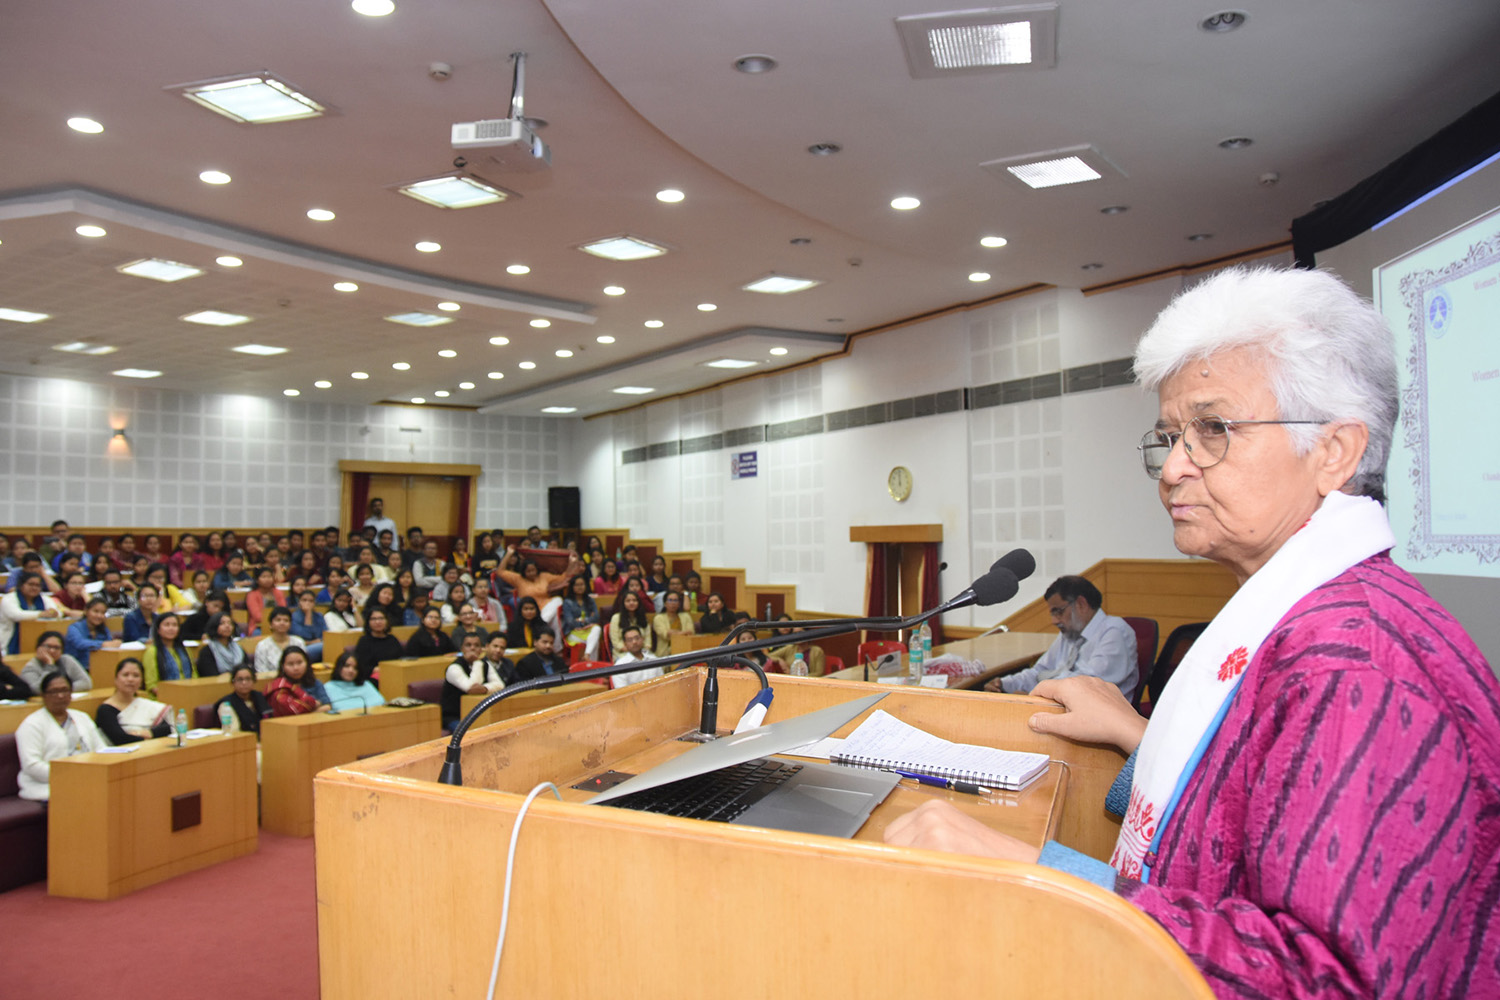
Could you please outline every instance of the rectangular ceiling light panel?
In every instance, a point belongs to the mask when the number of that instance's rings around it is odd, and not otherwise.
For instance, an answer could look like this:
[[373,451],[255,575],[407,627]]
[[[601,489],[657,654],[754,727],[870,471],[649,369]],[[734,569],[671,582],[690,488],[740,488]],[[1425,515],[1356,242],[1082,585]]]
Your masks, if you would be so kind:
[[982,163],[981,167],[1015,186],[1028,190],[1034,190],[1069,185],[1125,176],[1123,172],[1093,146],[1081,145],[1072,147],[1002,158]]
[[459,173],[430,178],[395,186],[399,192],[424,203],[445,209],[459,209],[497,203],[514,196],[512,192],[507,191],[471,175]]
[[642,259],[658,256],[667,253],[666,247],[626,234],[580,245],[576,248],[587,253],[608,259],[622,261]]
[[912,77],[921,79],[1020,69],[1044,69],[1056,66],[1056,38],[1058,6],[1055,2],[906,16],[895,19]]
[[121,273],[169,283],[204,274],[202,269],[182,263],[156,258],[136,260],[119,266],[115,269]]
[[165,89],[176,92],[198,104],[239,123],[250,124],[272,123],[321,116],[330,111],[327,107],[301,93],[297,88],[267,72],[261,72],[173,86]]

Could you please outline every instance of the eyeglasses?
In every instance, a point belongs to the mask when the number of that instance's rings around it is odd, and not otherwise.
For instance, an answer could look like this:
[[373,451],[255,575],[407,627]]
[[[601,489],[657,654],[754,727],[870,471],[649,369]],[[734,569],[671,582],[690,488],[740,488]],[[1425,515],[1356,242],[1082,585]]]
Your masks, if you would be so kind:
[[1147,430],[1138,446],[1146,473],[1153,480],[1161,480],[1164,464],[1178,441],[1182,440],[1187,457],[1200,469],[1208,469],[1223,461],[1229,448],[1232,430],[1237,427],[1255,425],[1325,425],[1326,421],[1294,420],[1229,420],[1213,414],[1193,418],[1181,432],[1172,432],[1158,429]]

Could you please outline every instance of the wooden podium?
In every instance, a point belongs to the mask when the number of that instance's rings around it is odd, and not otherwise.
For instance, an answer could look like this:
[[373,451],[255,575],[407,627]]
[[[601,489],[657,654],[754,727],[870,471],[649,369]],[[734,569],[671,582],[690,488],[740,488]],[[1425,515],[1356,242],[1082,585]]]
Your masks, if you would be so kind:
[[[704,670],[698,667],[470,732],[462,759],[466,788],[436,783],[446,741],[434,741],[323,771],[315,780],[320,979],[324,999],[485,995],[498,930],[508,838],[524,795],[540,781],[554,781],[565,802],[543,793],[531,805],[517,849],[509,929],[496,996],[680,996],[707,987],[717,996],[1012,997],[1109,996],[1115,1000],[1213,997],[1185,954],[1159,925],[1115,895],[1042,867],[887,846],[878,831],[930,795],[945,796],[996,827],[1037,843],[1050,836],[1096,856],[1107,855],[1119,826],[1103,810],[1103,796],[1123,761],[1117,752],[1032,733],[1025,722],[1034,711],[1062,709],[1038,698],[912,688],[893,689],[878,707],[947,738],[1047,753],[1066,764],[1028,790],[991,801],[935,789],[899,787],[852,840],[695,821],[587,804],[572,784],[612,768],[633,773],[691,747],[674,738],[696,726]],[[769,723],[870,694],[867,683],[776,676]],[[758,685],[743,671],[721,671],[721,723],[731,724]]]

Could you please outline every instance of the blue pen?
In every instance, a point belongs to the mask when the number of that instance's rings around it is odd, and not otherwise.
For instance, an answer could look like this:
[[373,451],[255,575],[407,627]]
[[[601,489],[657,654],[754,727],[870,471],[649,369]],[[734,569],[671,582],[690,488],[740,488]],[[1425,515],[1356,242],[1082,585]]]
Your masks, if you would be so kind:
[[904,778],[915,780],[924,785],[943,788],[969,794],[981,795],[990,794],[993,790],[987,787],[972,783],[894,769],[888,769]]

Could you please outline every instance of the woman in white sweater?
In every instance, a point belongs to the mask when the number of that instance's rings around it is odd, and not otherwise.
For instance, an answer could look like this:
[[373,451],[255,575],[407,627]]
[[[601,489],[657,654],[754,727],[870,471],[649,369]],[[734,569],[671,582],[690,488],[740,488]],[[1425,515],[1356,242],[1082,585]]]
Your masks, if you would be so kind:
[[50,764],[53,760],[77,754],[97,751],[109,746],[92,721],[83,711],[71,709],[72,687],[65,672],[53,671],[44,677],[42,683],[43,707],[25,718],[17,728],[15,740],[21,769],[18,779],[20,797],[35,801],[47,801],[50,796]]

